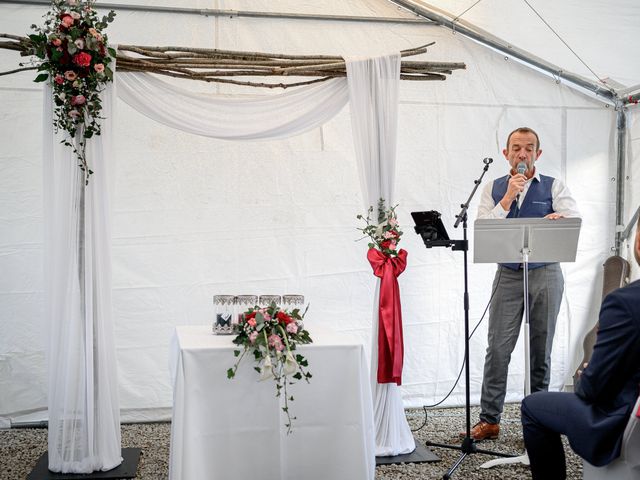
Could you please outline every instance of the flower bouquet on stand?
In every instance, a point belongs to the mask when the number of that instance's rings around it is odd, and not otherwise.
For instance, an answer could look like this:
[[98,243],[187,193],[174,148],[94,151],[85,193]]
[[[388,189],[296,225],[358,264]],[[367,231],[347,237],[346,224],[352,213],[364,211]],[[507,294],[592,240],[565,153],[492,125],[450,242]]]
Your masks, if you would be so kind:
[[289,402],[295,398],[287,393],[287,387],[302,379],[308,383],[312,375],[307,369],[308,363],[304,356],[296,351],[298,345],[313,343],[308,331],[304,329],[303,319],[308,308],[301,314],[299,309],[285,310],[273,303],[266,308],[252,307],[242,314],[240,321],[235,327],[237,335],[232,342],[244,349],[234,350],[234,354],[237,358],[235,365],[227,370],[227,376],[230,380],[235,377],[239,365],[247,353],[252,353],[255,364],[254,368],[259,374],[259,380],[273,378],[276,385],[276,397],[284,397],[284,404],[282,410],[287,416],[286,426],[288,435],[292,430],[292,421],[297,418],[289,412]]

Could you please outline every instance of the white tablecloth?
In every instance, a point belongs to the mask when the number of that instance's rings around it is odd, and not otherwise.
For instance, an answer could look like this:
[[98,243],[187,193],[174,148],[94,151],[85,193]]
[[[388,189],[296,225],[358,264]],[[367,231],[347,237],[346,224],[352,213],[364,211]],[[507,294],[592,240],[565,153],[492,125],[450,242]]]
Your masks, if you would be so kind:
[[289,394],[296,398],[289,405],[290,412],[296,417],[292,434],[286,435],[285,421],[272,379],[260,382],[251,357],[245,357],[234,379],[228,380],[225,373],[234,363],[232,336],[214,336],[206,326],[182,326],[176,328],[171,344],[171,370],[174,388],[174,397],[170,455],[170,480],[340,480],[373,480],[375,475],[375,446],[370,383],[364,348],[357,338],[324,330],[309,329],[315,343],[299,347],[309,362],[309,370],[313,376],[308,384],[302,380],[289,388]]

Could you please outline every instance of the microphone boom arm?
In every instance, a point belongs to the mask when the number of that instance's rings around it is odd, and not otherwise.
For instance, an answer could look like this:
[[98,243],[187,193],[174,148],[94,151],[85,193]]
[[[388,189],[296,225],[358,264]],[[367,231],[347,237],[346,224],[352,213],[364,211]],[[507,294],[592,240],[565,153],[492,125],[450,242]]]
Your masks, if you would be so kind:
[[456,217],[457,219],[454,225],[454,229],[458,227],[461,221],[466,218],[469,205],[486,172],[487,172],[490,164],[493,160],[490,158],[484,158],[483,161],[485,165],[483,168],[483,171],[480,177],[476,180],[473,181],[475,185],[469,196],[467,200],[464,204],[461,204],[461,209],[460,213]]

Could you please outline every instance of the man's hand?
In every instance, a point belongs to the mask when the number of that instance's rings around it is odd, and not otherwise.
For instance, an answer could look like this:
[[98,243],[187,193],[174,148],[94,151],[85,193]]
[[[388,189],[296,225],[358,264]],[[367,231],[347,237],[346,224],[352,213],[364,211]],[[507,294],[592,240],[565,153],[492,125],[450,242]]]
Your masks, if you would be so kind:
[[517,195],[521,193],[524,189],[527,179],[524,174],[517,174],[512,176],[509,180],[507,191],[504,196],[500,203],[500,204],[505,211],[510,210],[511,205],[515,199]]
[[554,212],[549,214],[544,217],[545,219],[549,219],[553,220],[561,218],[564,218],[564,216],[560,214]]
[[588,365],[588,363],[584,363],[582,366],[582,369],[577,370],[577,374],[580,378],[584,370]]

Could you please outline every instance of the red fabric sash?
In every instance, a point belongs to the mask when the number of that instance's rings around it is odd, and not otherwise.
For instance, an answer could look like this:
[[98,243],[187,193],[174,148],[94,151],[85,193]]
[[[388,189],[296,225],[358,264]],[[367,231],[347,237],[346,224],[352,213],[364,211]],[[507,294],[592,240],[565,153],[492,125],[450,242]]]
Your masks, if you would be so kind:
[[400,386],[403,364],[403,343],[402,318],[399,287],[397,278],[406,268],[407,251],[400,249],[397,257],[390,257],[375,249],[371,248],[366,255],[372,267],[374,275],[381,278],[379,301],[378,350],[378,359],[377,380],[380,384],[393,382]]

